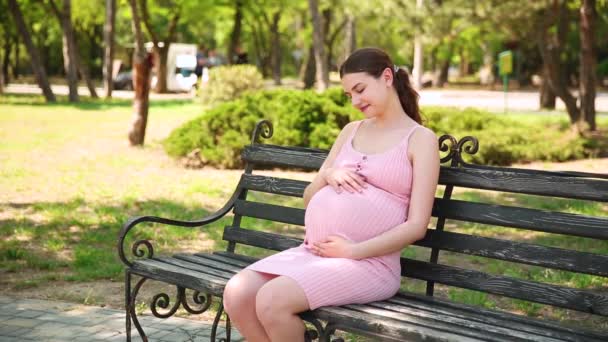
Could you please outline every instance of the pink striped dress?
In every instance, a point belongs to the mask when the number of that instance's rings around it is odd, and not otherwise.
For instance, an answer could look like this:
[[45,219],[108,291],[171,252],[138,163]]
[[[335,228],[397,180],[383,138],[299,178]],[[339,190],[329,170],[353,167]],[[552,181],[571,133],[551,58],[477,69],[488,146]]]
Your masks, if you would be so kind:
[[322,188],[310,199],[305,216],[305,239],[302,245],[270,256],[250,265],[247,269],[269,274],[287,276],[295,280],[305,292],[311,310],[324,306],[364,303],[386,299],[394,295],[400,287],[400,253],[396,252],[381,256],[360,260],[320,257],[309,251],[309,246],[318,241],[322,241],[329,235],[338,235],[356,242],[364,241],[379,235],[406,221],[412,182],[412,166],[407,156],[407,149],[410,135],[421,125],[414,125],[398,144],[385,152],[374,154],[364,154],[354,149],[352,139],[363,121],[358,121],[350,136],[344,144],[336,158],[333,166],[352,169],[365,177],[368,184],[362,193],[350,193],[344,190],[339,194],[329,185]]

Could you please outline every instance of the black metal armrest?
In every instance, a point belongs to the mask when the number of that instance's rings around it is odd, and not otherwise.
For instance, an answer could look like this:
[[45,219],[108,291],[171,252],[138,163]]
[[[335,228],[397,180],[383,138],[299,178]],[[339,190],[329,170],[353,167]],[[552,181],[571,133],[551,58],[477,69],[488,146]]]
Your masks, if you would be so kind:
[[[118,235],[118,241],[117,246],[118,254],[121,260],[126,266],[131,267],[133,263],[126,258],[124,246],[125,240],[128,233],[137,225],[144,222],[160,223],[172,226],[189,227],[201,227],[216,221],[226,215],[233,207],[241,191],[242,177],[236,190],[226,204],[216,212],[202,219],[193,221],[184,221],[165,218],[152,216],[139,216],[130,218],[123,226]],[[131,248],[132,255],[138,258],[152,258],[154,253],[152,243],[148,240],[139,240],[134,242]],[[144,246],[145,250],[141,248]]]

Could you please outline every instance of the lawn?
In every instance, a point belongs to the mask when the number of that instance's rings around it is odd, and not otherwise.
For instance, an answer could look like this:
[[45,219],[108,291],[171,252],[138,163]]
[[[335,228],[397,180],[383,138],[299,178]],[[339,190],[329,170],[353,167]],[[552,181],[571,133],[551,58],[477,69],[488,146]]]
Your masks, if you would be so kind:
[[[75,105],[63,103],[47,105],[39,97],[25,96],[0,96],[0,234],[0,291],[21,296],[40,296],[101,305],[120,306],[123,268],[116,255],[116,235],[121,226],[131,215],[145,214],[182,219],[198,219],[221,207],[231,194],[240,177],[240,170],[229,171],[207,168],[200,170],[186,169],[163,152],[160,142],[174,128],[200,114],[200,104],[187,101],[156,101],[151,104],[145,147],[139,148],[129,147],[127,133],[132,114],[130,102],[122,100],[104,101],[87,100]],[[161,252],[192,249],[204,250],[223,247],[221,228],[229,222],[227,218],[217,222],[204,231],[153,226],[141,233],[161,247]],[[448,229],[460,232],[505,237],[545,245],[565,247],[608,254],[608,242],[599,242],[586,239],[565,240],[543,234],[471,224],[464,225],[448,222]],[[606,291],[608,287],[605,278],[517,265],[497,261],[486,264],[484,271],[572,286],[580,286]],[[566,320],[586,319],[582,315],[534,304],[497,297],[471,291],[439,287],[438,294],[460,301],[537,316],[547,315]],[[457,191],[455,197],[470,200],[488,199],[496,203],[606,216],[608,207],[583,201],[550,201],[537,197],[513,195],[499,195],[489,192]],[[445,253],[441,256],[455,265],[479,265],[477,258]],[[272,231],[280,230],[300,234],[301,228],[279,225],[267,226],[264,222],[251,220],[248,225]],[[403,252],[406,256],[423,259],[428,258],[428,250],[411,246]],[[413,291],[423,291],[425,284],[413,281],[402,286]],[[312,174],[292,172],[291,176],[306,180],[312,178]],[[588,324],[608,328],[608,323],[590,320]],[[291,199],[286,205],[301,207],[300,199]],[[516,114],[527,120],[536,120],[532,115]],[[599,121],[605,128],[608,124],[608,117]],[[260,256],[260,251],[249,250]]]

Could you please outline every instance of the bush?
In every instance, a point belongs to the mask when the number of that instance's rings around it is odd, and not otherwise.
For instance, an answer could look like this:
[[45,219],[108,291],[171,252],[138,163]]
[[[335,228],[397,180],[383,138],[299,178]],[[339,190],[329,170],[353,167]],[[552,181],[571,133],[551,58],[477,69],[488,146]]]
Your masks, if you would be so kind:
[[262,119],[269,119],[276,128],[272,140],[273,144],[300,146],[311,146],[319,148],[329,149],[342,127],[352,120],[361,118],[361,114],[349,105],[344,107],[348,100],[340,89],[331,89],[322,94],[309,90],[291,90],[279,89],[248,93],[236,100],[220,104],[206,112],[200,117],[189,122],[175,130],[171,134],[164,142],[165,151],[172,156],[184,156],[198,147],[203,160],[210,165],[228,168],[241,168],[240,153],[243,146],[250,142],[251,134],[256,123]]
[[248,91],[258,90],[263,88],[263,77],[254,65],[231,65],[229,66],[221,66],[210,69],[209,74],[209,79],[207,83],[200,87],[200,97],[204,105],[215,105],[219,103],[236,99],[244,93]]
[[507,117],[469,108],[462,110],[452,108],[428,107],[423,111],[426,118],[425,125],[434,131],[438,137],[444,134],[449,134],[459,139],[468,135],[476,137],[480,142],[480,150],[473,156],[464,155],[465,161],[486,165],[508,165],[536,161],[563,161],[582,158],[591,154],[589,141],[571,133],[569,125],[561,125],[559,121],[547,119],[539,120],[522,120],[515,117]]
[[[184,156],[198,148],[203,161],[210,165],[227,168],[242,168],[240,156],[243,146],[249,143],[254,126],[260,119],[270,119],[275,128],[270,144],[300,146],[329,149],[340,131],[348,122],[363,118],[362,114],[353,108],[341,89],[333,88],[321,94],[308,90],[274,90],[249,93],[236,100],[221,104],[206,112],[200,117],[175,130],[164,142],[165,149],[171,156]],[[423,109],[424,124],[439,136],[449,134],[459,139],[468,135],[475,136],[480,141],[480,148],[475,156],[463,156],[467,162],[488,165],[509,165],[516,162],[545,161],[562,161],[581,158],[590,155],[594,148],[594,141],[584,139],[572,134],[566,120],[539,119],[522,116],[508,117],[473,109],[458,110],[453,108],[427,107]]]

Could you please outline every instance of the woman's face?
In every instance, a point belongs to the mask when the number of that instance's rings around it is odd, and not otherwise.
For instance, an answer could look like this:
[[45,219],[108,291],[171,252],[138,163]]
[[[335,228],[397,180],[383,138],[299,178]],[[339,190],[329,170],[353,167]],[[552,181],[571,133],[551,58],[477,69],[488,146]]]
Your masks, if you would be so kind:
[[353,106],[361,111],[367,118],[371,118],[380,115],[385,112],[392,85],[392,74],[388,68],[377,78],[365,72],[351,73],[343,75],[341,82],[346,95],[351,98],[351,102]]

